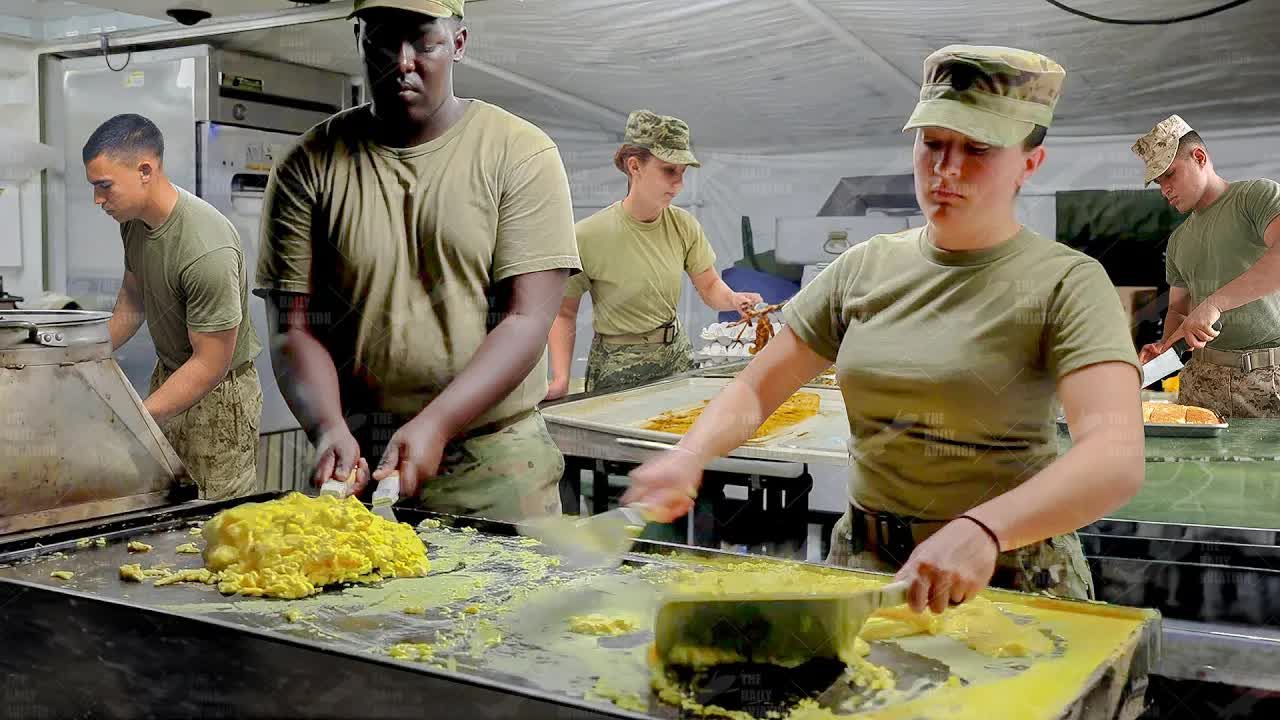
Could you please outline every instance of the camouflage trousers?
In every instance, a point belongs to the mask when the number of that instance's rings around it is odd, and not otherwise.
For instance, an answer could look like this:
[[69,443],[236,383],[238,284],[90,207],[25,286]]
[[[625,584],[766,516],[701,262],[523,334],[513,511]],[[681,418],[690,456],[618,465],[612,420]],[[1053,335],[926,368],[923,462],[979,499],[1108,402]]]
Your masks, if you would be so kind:
[[482,517],[504,521],[515,521],[529,517],[561,513],[559,485],[565,466],[563,456],[552,438],[540,413],[534,411],[498,431],[462,439],[446,445],[439,474],[423,482],[418,504],[425,509],[444,513]]
[[[1041,593],[1069,599],[1095,599],[1092,576],[1079,539],[1075,533],[1058,536],[998,555],[994,574],[990,582],[990,586],[1030,593]],[[847,510],[832,530],[830,551],[825,563],[843,567],[889,573],[895,573],[902,564],[883,557],[873,550],[853,553],[852,520]]]
[[599,335],[594,336],[589,355],[585,383],[585,392],[594,392],[623,390],[692,370],[693,364],[691,342],[682,328],[670,344],[613,345],[604,343]]
[[1240,369],[1206,362],[1193,358],[1181,372],[1179,384],[1178,400],[1179,404],[1199,406],[1213,411],[1222,418],[1280,418],[1280,367],[1259,368],[1247,373]]
[[[260,420],[263,402],[258,373],[252,362],[235,369],[207,395],[189,409],[160,424],[161,430],[199,487],[201,499],[224,500],[251,494],[257,489],[257,454]],[[173,374],[157,363],[150,380],[150,391],[154,392]]]

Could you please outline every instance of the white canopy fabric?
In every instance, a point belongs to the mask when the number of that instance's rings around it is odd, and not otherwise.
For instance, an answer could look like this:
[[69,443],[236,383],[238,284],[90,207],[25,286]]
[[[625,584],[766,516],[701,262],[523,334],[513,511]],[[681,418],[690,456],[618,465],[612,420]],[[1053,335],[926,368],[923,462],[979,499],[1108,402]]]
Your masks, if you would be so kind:
[[[1009,45],[1042,52],[1067,68],[1065,87],[1047,143],[1050,159],[1019,198],[1019,213],[1027,224],[1052,238],[1055,224],[1055,192],[1066,189],[1141,189],[1142,167],[1128,150],[1132,141],[1170,113],[1178,113],[1206,136],[1219,170],[1229,178],[1280,176],[1280,46],[1273,41],[1280,9],[1276,0],[1254,0],[1205,18],[1169,25],[1134,26],[1106,24],[1076,16],[1041,0],[471,0],[466,9],[471,41],[467,59],[454,73],[457,94],[493,102],[542,126],[556,139],[569,171],[576,212],[581,218],[623,197],[626,183],[610,162],[629,112],[643,107],[686,119],[703,167],[690,174],[678,202],[696,213],[712,241],[721,270],[742,258],[741,218],[750,217],[757,253],[806,238],[776,238],[778,218],[814,217],[843,177],[910,174],[910,137],[899,132],[917,97],[923,60],[931,51],[951,43]],[[213,37],[212,43],[246,53],[362,75],[350,21],[334,20]],[[1067,5],[1088,13],[1123,19],[1171,18],[1209,10],[1226,0],[1164,0],[1159,3],[1107,0],[1065,0]],[[159,18],[179,0],[80,0],[85,4]],[[279,11],[291,4],[280,0],[196,0],[224,19],[230,12]],[[687,286],[678,309],[686,326],[695,330],[715,319]],[[577,372],[590,337],[588,312],[580,315]],[[337,18],[352,4],[347,0],[326,5]]]
[[[1074,16],[1042,0],[651,0],[484,0],[467,4],[472,37],[470,60],[457,73],[458,91],[506,106],[545,126],[620,133],[627,113],[642,106],[689,121],[696,147],[758,153],[796,153],[875,144],[898,133],[915,100],[924,57],[948,43],[1011,45],[1043,52],[1069,71],[1051,135],[1089,136],[1139,134],[1174,111],[1200,129],[1227,130],[1271,124],[1280,105],[1280,46],[1273,41],[1280,13],[1275,0],[1256,0],[1202,19],[1170,25],[1142,26],[1109,25]],[[232,36],[230,47],[360,74],[352,38],[344,23],[335,22]],[[1222,0],[1166,0],[1160,3],[1065,0],[1081,11],[1129,19],[1167,18],[1199,12],[1221,4]]]

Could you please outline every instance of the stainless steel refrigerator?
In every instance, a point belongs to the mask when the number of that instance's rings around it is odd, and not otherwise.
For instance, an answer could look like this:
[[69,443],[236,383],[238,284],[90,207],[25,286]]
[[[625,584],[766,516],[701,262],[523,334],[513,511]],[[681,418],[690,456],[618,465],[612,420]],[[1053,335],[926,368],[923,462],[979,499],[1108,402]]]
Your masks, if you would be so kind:
[[[135,53],[123,71],[110,70],[100,56],[44,60],[45,142],[62,147],[66,155],[65,175],[50,172],[46,195],[50,287],[78,299],[86,308],[111,310],[124,274],[123,248],[118,225],[93,204],[92,189],[84,178],[81,148],[92,132],[105,120],[119,113],[138,113],[151,119],[165,135],[165,170],[175,183],[205,199],[233,222],[240,236],[252,288],[263,194],[270,169],[303,131],[352,103],[351,79],[341,74],[247,56],[202,45]],[[264,302],[249,294],[251,317],[265,350],[256,361],[264,392],[262,433],[295,429],[299,426],[279,393],[269,356]],[[155,359],[154,345],[145,327],[117,353],[117,360],[139,393],[145,396]]]

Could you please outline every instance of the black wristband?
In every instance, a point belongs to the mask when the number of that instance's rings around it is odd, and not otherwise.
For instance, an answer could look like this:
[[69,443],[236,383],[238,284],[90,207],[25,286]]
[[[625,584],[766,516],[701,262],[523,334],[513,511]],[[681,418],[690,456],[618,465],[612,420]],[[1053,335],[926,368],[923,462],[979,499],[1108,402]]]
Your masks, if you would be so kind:
[[990,527],[980,520],[973,516],[968,514],[962,514],[959,518],[967,519],[978,525],[990,538],[995,545],[998,553],[1002,551],[1002,547],[999,539],[995,532]]

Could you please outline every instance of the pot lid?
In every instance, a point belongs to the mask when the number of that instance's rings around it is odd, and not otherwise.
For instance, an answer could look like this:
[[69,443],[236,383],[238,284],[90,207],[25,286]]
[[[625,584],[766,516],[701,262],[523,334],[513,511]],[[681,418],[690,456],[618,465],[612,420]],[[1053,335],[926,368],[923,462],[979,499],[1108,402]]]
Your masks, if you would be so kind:
[[106,312],[75,310],[0,310],[0,327],[10,326],[22,323],[32,323],[42,327],[105,323],[110,319],[112,313]]
[[38,311],[0,310],[0,349],[26,347],[35,345],[56,348],[62,348],[70,346],[110,342],[108,323],[112,313],[102,312],[70,310],[42,310]]

